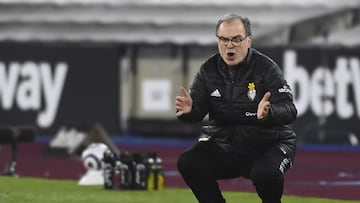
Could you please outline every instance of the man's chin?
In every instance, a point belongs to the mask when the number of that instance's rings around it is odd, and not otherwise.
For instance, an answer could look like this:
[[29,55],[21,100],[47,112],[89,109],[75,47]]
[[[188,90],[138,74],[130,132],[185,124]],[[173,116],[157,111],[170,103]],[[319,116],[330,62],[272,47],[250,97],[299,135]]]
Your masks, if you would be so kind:
[[230,60],[229,59],[225,60],[225,61],[228,66],[234,66],[238,64],[239,63],[235,60]]

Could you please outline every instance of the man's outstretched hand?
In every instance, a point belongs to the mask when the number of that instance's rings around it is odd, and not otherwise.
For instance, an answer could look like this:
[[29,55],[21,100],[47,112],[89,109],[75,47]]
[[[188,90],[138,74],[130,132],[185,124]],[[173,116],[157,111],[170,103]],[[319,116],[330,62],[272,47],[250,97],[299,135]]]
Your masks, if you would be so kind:
[[266,92],[262,99],[261,100],[258,105],[257,116],[258,119],[263,119],[267,117],[269,113],[270,105],[270,101],[269,101],[271,94],[270,92]]
[[180,87],[180,89],[182,96],[176,96],[176,116],[180,116],[187,113],[191,112],[193,103],[192,99],[187,91],[184,87]]

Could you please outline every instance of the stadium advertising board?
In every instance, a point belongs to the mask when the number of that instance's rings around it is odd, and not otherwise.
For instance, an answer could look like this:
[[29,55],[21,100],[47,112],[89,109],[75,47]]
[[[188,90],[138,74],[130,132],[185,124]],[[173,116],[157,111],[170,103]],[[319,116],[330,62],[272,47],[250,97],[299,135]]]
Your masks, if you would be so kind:
[[357,145],[360,132],[359,119],[360,121],[360,48],[328,48],[314,47],[312,48],[298,48],[294,49],[284,48],[280,48],[264,49],[263,51],[274,58],[283,69],[286,78],[288,82],[293,89],[295,97],[295,101],[298,111],[298,118],[294,125],[300,137],[300,142],[313,143],[346,144]]
[[0,125],[32,125],[38,127],[40,135],[52,135],[63,125],[92,125],[96,122],[103,124],[108,131],[112,133],[118,132],[118,111],[119,101],[118,80],[119,76],[118,69],[118,57],[117,47],[108,45],[69,43],[0,43]]

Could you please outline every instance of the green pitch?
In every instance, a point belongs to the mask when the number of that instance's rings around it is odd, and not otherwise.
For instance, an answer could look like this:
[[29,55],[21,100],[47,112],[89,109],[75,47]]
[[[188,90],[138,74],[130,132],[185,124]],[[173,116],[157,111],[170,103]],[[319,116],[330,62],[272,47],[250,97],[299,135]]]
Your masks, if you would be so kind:
[[[0,202],[3,203],[194,203],[198,202],[194,198],[190,190],[186,189],[171,188],[167,188],[162,191],[112,191],[104,190],[102,186],[78,186],[77,181],[63,180],[54,180],[35,178],[24,177],[18,178],[0,176]],[[228,203],[237,203],[241,202],[252,203],[260,203],[260,201],[256,194],[239,192],[224,192],[224,195]],[[360,201],[349,201],[335,200],[316,198],[310,198],[290,196],[283,196],[283,203],[355,203]]]

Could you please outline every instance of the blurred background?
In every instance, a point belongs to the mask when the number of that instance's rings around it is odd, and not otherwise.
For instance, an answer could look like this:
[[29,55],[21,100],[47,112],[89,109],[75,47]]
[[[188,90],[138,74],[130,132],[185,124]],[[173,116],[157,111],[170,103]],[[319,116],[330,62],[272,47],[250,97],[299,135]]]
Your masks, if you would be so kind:
[[[313,162],[339,156],[339,162],[346,157],[353,161],[359,149],[360,124],[360,2],[356,0],[254,0],[250,1],[240,0],[170,0],[166,1],[154,0],[0,0],[0,126],[5,127],[31,126],[36,130],[33,142],[19,145],[18,170],[21,174],[59,178],[78,178],[79,172],[71,176],[59,175],[55,171],[67,164],[56,165],[55,160],[62,156],[74,158],[91,142],[98,139],[123,150],[141,150],[154,151],[163,149],[175,151],[160,152],[169,168],[168,177],[178,176],[175,167],[176,157],[181,150],[191,145],[198,135],[200,124],[184,124],[176,120],[174,99],[182,85],[188,88],[195,74],[204,60],[217,51],[215,28],[218,19],[225,14],[233,13],[248,17],[252,23],[253,33],[253,47],[273,58],[283,70],[286,78],[293,89],[299,117],[294,124],[298,137],[298,146],[306,156],[299,158],[299,165],[316,156],[315,152],[331,151]],[[355,180],[360,177],[358,164],[345,162],[338,164],[345,168],[330,170],[330,180],[351,177]],[[48,168],[36,168],[30,161],[22,160],[27,153],[37,160],[50,162]],[[5,143],[0,150],[0,160],[5,164],[11,153],[11,148]],[[179,178],[169,185],[184,185]],[[75,168],[79,171],[81,167],[74,162]],[[322,180],[316,180],[319,185]]]

